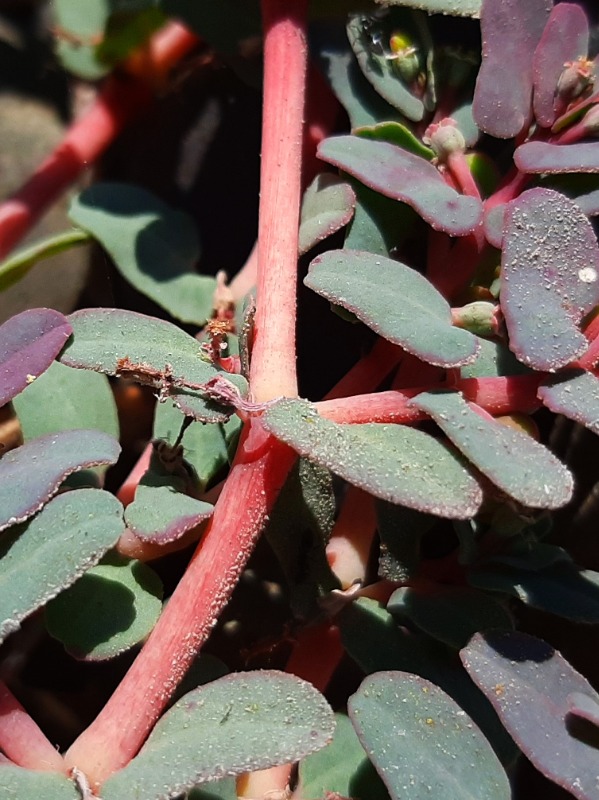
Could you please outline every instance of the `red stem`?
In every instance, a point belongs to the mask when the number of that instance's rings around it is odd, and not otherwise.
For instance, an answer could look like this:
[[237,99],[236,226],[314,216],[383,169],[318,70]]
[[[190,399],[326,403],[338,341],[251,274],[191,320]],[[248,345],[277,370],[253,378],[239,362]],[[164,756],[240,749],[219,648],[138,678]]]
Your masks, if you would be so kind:
[[[100,94],[88,112],[71,126],[60,144],[13,196],[0,205],[0,258],[4,258],[27,233],[48,207],[73,183],[83,170],[95,162],[122,129],[150,105],[153,97],[151,86],[148,80],[124,75],[114,75],[106,81]],[[173,23],[157,35],[157,42],[150,46],[150,54],[154,46],[157,62],[152,62],[153,70],[162,76],[185,53],[197,44],[198,38],[177,23]]]
[[15,764],[28,769],[45,771],[66,772],[65,764],[62,757],[52,745],[34,721],[4,683],[0,681],[0,748]]
[[262,530],[266,519],[296,457],[293,451],[267,434],[255,418],[245,428],[230,475],[224,487],[207,530],[182,578],[146,644],[119,686],[95,721],[75,742],[64,757],[69,768],[76,767],[84,772],[92,784],[98,787],[110,774],[126,765],[138,751],[194,657],[208,637],[220,613],[226,604]]
[[258,250],[258,273],[255,330],[250,382],[254,402],[265,402],[279,396],[297,396],[295,341],[296,313],[296,286],[301,179],[302,135],[305,98],[305,80],[307,64],[306,19],[307,0],[262,0],[264,31],[264,80],[262,148]]

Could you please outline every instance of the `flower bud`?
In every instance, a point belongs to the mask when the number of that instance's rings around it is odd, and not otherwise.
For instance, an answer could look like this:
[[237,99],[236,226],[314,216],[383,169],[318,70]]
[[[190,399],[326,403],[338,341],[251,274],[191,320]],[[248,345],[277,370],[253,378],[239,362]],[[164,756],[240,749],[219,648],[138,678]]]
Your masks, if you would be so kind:
[[393,60],[395,66],[401,77],[407,84],[411,84],[418,79],[420,71],[420,62],[417,48],[406,34],[399,32],[395,32],[391,37],[389,43],[389,47],[391,51],[389,58]]
[[474,334],[487,337],[497,335],[499,330],[498,307],[493,303],[485,301],[476,301],[459,308],[452,309],[452,322],[454,326],[466,329]]
[[434,123],[428,126],[423,137],[423,142],[431,147],[435,154],[439,162],[444,163],[452,153],[465,151],[466,147],[464,136],[458,128],[456,121],[450,118],[445,118],[438,123]]
[[579,57],[576,61],[570,62],[566,62],[557,84],[557,96],[563,105],[566,106],[579,97],[593,88],[595,76],[593,61],[583,57]]

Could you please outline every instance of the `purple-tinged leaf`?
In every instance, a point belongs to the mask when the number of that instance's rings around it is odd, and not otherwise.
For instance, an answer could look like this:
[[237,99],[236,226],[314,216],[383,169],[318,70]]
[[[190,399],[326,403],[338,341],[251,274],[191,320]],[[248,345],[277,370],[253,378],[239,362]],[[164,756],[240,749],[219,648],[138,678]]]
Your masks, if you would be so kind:
[[540,127],[551,127],[556,117],[554,98],[559,79],[566,63],[574,61],[588,52],[589,34],[588,23],[585,13],[581,7],[572,3],[561,3],[553,8],[535,52],[533,60],[533,73],[534,91],[533,104],[535,117]]
[[484,213],[483,222],[485,238],[494,247],[501,249],[503,240],[505,215],[507,204],[503,203],[489,208],[485,208]]
[[560,145],[543,142],[528,142],[517,148],[514,154],[514,161],[519,170],[526,173],[545,173],[549,174],[572,173],[599,173],[599,142]]
[[77,659],[87,661],[100,661],[115,657],[143,641],[150,633],[157,621],[162,610],[163,585],[160,579],[153,569],[139,561],[124,557],[114,552],[107,555],[100,564],[91,568],[72,586],[51,601],[45,609],[46,626],[50,635],[61,642],[68,653]]
[[452,326],[451,308],[441,294],[418,272],[397,261],[365,252],[348,250],[338,250],[327,252],[313,260],[304,284],[333,303],[350,311],[377,333],[426,362],[441,367],[454,367],[471,363],[476,359],[479,349],[478,339],[468,331]]
[[531,437],[520,431],[484,417],[475,412],[458,392],[424,392],[412,400],[410,404],[430,415],[457,448],[490,480],[504,492],[525,506],[550,509],[562,507],[571,499],[573,488],[573,479],[566,467],[548,450]]
[[427,634],[451,647],[459,649],[467,643],[474,633],[495,628],[512,629],[513,625],[512,619],[505,606],[488,594],[463,586],[446,586],[439,584],[422,584],[417,582],[412,586],[402,587],[393,592],[386,608],[396,617],[406,617]]
[[138,755],[123,768],[108,778],[102,786],[102,799],[107,800],[125,800],[136,797],[146,800],[163,800],[177,796],[195,784],[295,761],[321,748],[332,739],[335,725],[333,713],[323,696],[310,684],[294,676],[270,670],[231,674],[200,687],[185,695],[159,720]]
[[569,371],[548,379],[538,390],[538,396],[546,407],[552,411],[574,420],[588,428],[594,433],[599,435],[599,379],[589,372],[577,371]]
[[573,199],[586,216],[595,216],[599,215],[599,189],[575,196]]
[[54,495],[65,478],[69,475],[81,469],[98,465],[115,463],[120,453],[120,446],[114,438],[98,430],[71,430],[63,431],[37,438],[5,454],[0,460],[0,531],[24,521],[37,512]]
[[477,126],[489,135],[505,139],[517,136],[530,124],[532,114],[531,107],[533,83],[533,54],[542,34],[553,4],[551,0],[483,0],[481,14],[482,50],[482,63],[477,80],[474,94],[473,113]]
[[302,203],[299,233],[299,249],[300,255],[305,253],[318,243],[342,228],[351,220],[355,209],[356,197],[352,188],[348,183],[329,173],[318,174],[305,192]]
[[478,199],[459,194],[446,184],[438,170],[428,161],[387,142],[373,141],[350,135],[325,139],[318,147],[318,156],[323,160],[334,165],[358,179],[367,186],[388,197],[407,203],[435,229],[457,236],[462,236],[472,232],[477,227],[482,215],[482,205]]
[[98,489],[81,489],[62,494],[55,498],[33,519],[6,532],[0,540],[0,640],[17,630],[24,619],[72,584],[99,561],[108,550],[115,545],[125,528],[122,516],[122,506],[113,495]]
[[491,633],[482,635],[478,633],[461,653],[462,660],[471,677],[492,703],[506,728],[526,756],[540,772],[581,800],[594,800],[597,796],[597,777],[599,773],[599,750],[588,737],[588,732],[581,726],[575,724],[568,699],[576,691],[599,701],[599,696],[584,677],[577,672],[558,652],[542,641],[523,633]]
[[348,700],[348,713],[363,746],[394,800],[428,800],[440,797],[450,800],[509,800],[511,793],[508,779],[490,744],[466,712],[437,686],[421,677],[404,672],[380,672],[365,679],[356,693]]
[[40,308],[25,311],[13,317],[0,326],[0,407],[22,391],[36,378],[48,368],[65,343],[72,331],[71,325],[61,313],[52,309]]
[[382,499],[442,517],[455,518],[467,518],[477,511],[482,499],[481,488],[456,455],[440,441],[419,430],[401,425],[369,423],[365,424],[338,424],[320,417],[312,403],[298,400],[282,400],[267,410],[263,417],[264,426],[278,438],[288,444],[301,455],[329,469],[349,482]]
[[586,351],[588,342],[576,325],[599,301],[599,250],[591,224],[573,201],[553,190],[536,188],[525,192],[508,206],[505,223],[501,279],[501,305],[510,338],[510,348],[521,361],[537,370],[554,371],[566,365]]
[[125,520],[128,526],[139,539],[158,544],[163,544],[177,540],[189,530],[211,516],[214,507],[210,504],[200,501],[181,492],[171,483],[144,483],[145,475],[136,490],[134,500],[125,510]]
[[97,308],[77,311],[68,318],[73,328],[73,337],[61,355],[60,361],[72,367],[90,369],[110,375],[119,375],[150,385],[159,390],[167,386],[175,403],[190,416],[209,422],[223,421],[230,415],[222,405],[211,400],[203,391],[184,388],[185,384],[204,385],[219,375],[243,395],[247,390],[247,383],[242,376],[222,372],[203,359],[199,343],[196,339],[171,323],[126,310]]
[[418,122],[423,118],[425,109],[423,101],[411,92],[400,76],[395,70],[390,60],[386,59],[384,54],[378,52],[372,45],[369,25],[372,18],[359,14],[350,16],[346,29],[349,41],[363,74],[379,95],[411,121]]
[[581,692],[577,691],[569,695],[567,699],[569,706],[569,713],[576,716],[589,721],[599,728],[599,698],[595,698]]

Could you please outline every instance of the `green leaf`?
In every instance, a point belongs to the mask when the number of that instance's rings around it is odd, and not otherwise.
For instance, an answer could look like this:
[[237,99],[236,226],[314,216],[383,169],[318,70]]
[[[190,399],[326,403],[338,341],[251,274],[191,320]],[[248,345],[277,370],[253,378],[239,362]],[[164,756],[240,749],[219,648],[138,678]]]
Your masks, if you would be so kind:
[[317,175],[305,192],[302,200],[299,236],[299,249],[300,255],[307,252],[318,243],[348,224],[353,215],[356,198],[351,186],[336,176],[326,173]]
[[36,771],[22,768],[12,764],[2,763],[0,767],[0,793],[5,800],[32,800],[37,797],[41,800],[81,800],[81,795],[73,782],[64,776],[55,773]]
[[65,478],[72,473],[85,467],[115,463],[120,452],[120,446],[114,438],[99,431],[89,430],[62,431],[35,439],[5,454],[0,460],[0,530],[24,521],[38,511],[56,492]]
[[379,141],[385,141],[402,148],[405,150],[430,161],[434,158],[434,152],[417,138],[407,126],[397,122],[391,122],[385,121],[372,126],[364,126],[353,130],[354,135],[358,136],[365,139]]
[[144,563],[112,553],[105,557],[101,564],[90,569],[71,587],[50,602],[46,608],[46,623],[49,633],[63,644],[68,653],[79,660],[98,661],[114,657],[143,641],[153,628],[162,610],[162,584],[156,573]]
[[482,690],[496,709],[504,724],[524,754],[540,772],[580,800],[591,800],[597,796],[597,777],[599,773],[599,751],[597,747],[597,728],[573,714],[571,699],[573,694],[579,693],[588,697],[595,705],[599,700],[599,696],[585,678],[576,671],[560,654],[545,642],[523,633],[506,633],[493,632],[483,635],[477,634],[461,654],[462,660],[472,679]]
[[318,147],[318,157],[357,178],[367,186],[390,198],[404,202],[413,207],[418,214],[436,230],[441,230],[453,236],[462,236],[472,232],[478,225],[482,216],[482,205],[478,199],[459,194],[446,183],[438,170],[427,160],[387,142],[369,140],[350,135],[333,137],[323,140]]
[[317,616],[321,610],[317,602],[323,595],[339,586],[327,560],[325,548],[333,527],[335,516],[335,503],[331,476],[328,471],[304,459],[299,459],[292,469],[272,511],[264,534],[278,559],[289,586],[291,608],[297,617],[306,618]]
[[106,376],[88,371],[72,369],[54,361],[49,369],[28,386],[13,402],[21,427],[25,441],[49,433],[80,428],[99,430],[117,439],[119,435],[119,427],[115,400]]
[[564,371],[554,377],[547,378],[539,388],[538,396],[546,407],[557,414],[561,414],[582,424],[599,436],[599,380],[591,372],[573,371]]
[[[410,120],[416,122],[420,121],[424,115],[425,109],[423,101],[409,90],[407,85],[393,66],[392,62],[385,58],[385,53],[380,51],[372,42],[372,26],[378,24],[382,28],[386,20],[376,20],[376,18],[357,14],[350,17],[346,28],[349,41],[363,74],[372,85],[378,94]],[[380,31],[380,36],[384,39],[388,32],[386,23]],[[402,14],[402,20],[407,19]]]
[[501,279],[501,305],[509,334],[510,348],[522,362],[540,371],[554,371],[565,366],[588,349],[589,343],[578,327],[579,322],[599,301],[599,250],[592,225],[573,201],[550,189],[532,188],[508,204],[505,216]]
[[385,5],[400,5],[423,10],[430,14],[446,14],[456,16],[462,16],[479,18],[482,0],[385,0]]
[[344,245],[346,249],[367,251],[372,254],[388,256],[410,235],[420,226],[424,231],[424,224],[410,206],[388,198],[370,189],[355,179],[349,178],[356,196],[356,207],[353,219],[350,221]]
[[531,374],[531,370],[519,361],[503,342],[492,341],[478,337],[480,349],[475,361],[460,368],[460,378],[496,377],[523,374]]
[[48,368],[55,358],[72,332],[71,326],[66,318],[58,312],[51,309],[42,308],[27,310],[11,318],[0,326],[0,406],[2,406],[22,391],[34,380]]
[[0,263],[0,291],[4,290],[20,280],[34,266],[41,260],[61,253],[71,248],[88,242],[91,238],[86,232],[78,230],[69,230],[46,238],[16,252]]
[[218,781],[213,781],[209,783],[191,790],[187,796],[187,800],[238,800],[235,778],[225,778]]
[[289,675],[272,671],[258,671],[228,675],[187,694],[171,708],[157,724],[139,754],[126,767],[109,778],[102,786],[102,800],[128,800],[135,796],[148,800],[174,796],[197,783],[295,761],[324,746],[333,737],[334,717],[324,698],[309,684]]
[[503,592],[519,599],[525,604],[574,621],[595,624],[599,622],[599,573],[589,570],[578,570],[574,565],[559,562],[545,569],[535,571],[513,568],[484,569],[468,572],[469,584],[485,590]]
[[417,571],[420,563],[420,543],[422,538],[432,527],[436,521],[435,517],[401,506],[394,505],[380,500],[376,502],[377,524],[380,541],[379,567],[378,572],[380,577],[393,581],[400,582],[408,581]]
[[[69,366],[90,369],[110,375],[121,375],[161,389],[166,385],[176,404],[189,415],[208,422],[224,421],[231,411],[207,398],[202,391],[172,387],[173,382],[182,387],[186,384],[203,385],[219,375],[243,394],[247,391],[247,383],[242,376],[222,372],[204,360],[197,340],[179,328],[165,321],[128,311],[116,309],[91,309],[74,312],[69,318],[74,335],[61,354],[60,361]],[[164,376],[170,369],[173,377],[169,380]]]
[[109,183],[95,183],[72,201],[69,214],[72,221],[93,235],[109,253],[121,273],[137,289],[181,321],[202,326],[211,315],[215,278],[198,275],[193,268],[199,257],[199,245],[194,221],[187,215],[171,208],[147,190],[127,184]]
[[348,702],[348,712],[363,745],[394,800],[428,800],[432,797],[443,797],[449,800],[508,800],[511,796],[509,781],[490,745],[476,725],[457,704],[438,687],[423,678],[403,672],[382,672],[367,678]]
[[399,262],[366,252],[346,250],[334,250],[323,254],[312,261],[304,283],[320,295],[350,311],[377,333],[428,363],[444,367],[459,366],[475,361],[479,348],[477,338],[470,333],[451,324],[451,309],[443,296],[419,273]]
[[503,605],[486,594],[466,587],[416,583],[413,587],[401,587],[392,594],[387,607],[392,614],[406,617],[413,621],[419,628],[434,638],[456,649],[463,647],[476,632],[493,628],[511,629],[513,625],[511,617]]
[[302,760],[299,766],[299,793],[306,798],[323,798],[332,793],[341,797],[362,798],[369,800],[386,800],[388,796],[386,789],[367,757],[365,752],[348,717],[344,714],[338,712],[335,716],[336,723],[335,734],[331,743],[321,750]]
[[110,69],[110,65],[100,63],[96,57],[96,47],[102,39],[110,13],[111,0],[95,0],[84,5],[76,0],[56,0],[53,8],[56,23],[59,27],[57,46],[58,55],[64,67],[78,76],[88,80],[95,80],[105,75]]
[[[228,463],[228,444],[238,433],[242,424],[238,416],[232,416],[227,422],[210,425],[194,422],[186,428],[182,440],[185,461],[191,465],[198,480],[198,490],[202,492],[210,486],[219,473]],[[171,445],[175,444],[185,417],[177,407],[168,402],[156,404],[154,420],[153,439],[166,441]]]
[[475,513],[482,499],[482,492],[476,481],[466,470],[459,459],[440,441],[418,430],[400,425],[368,424],[337,424],[319,416],[314,406],[304,401],[283,400],[268,409],[263,418],[265,427],[278,438],[292,447],[301,455],[329,469],[351,483],[382,499],[443,517],[465,518]]
[[559,508],[570,500],[573,490],[573,478],[565,466],[547,449],[527,434],[480,415],[468,404],[458,392],[440,391],[418,394],[410,404],[430,415],[437,424],[454,444],[479,470],[504,492],[526,506],[540,508]]
[[99,561],[106,551],[114,545],[124,530],[121,504],[109,493],[94,489],[81,489],[62,494],[52,500],[42,511],[26,524],[17,526],[6,532],[0,540],[0,639],[19,629],[22,620],[72,584]]

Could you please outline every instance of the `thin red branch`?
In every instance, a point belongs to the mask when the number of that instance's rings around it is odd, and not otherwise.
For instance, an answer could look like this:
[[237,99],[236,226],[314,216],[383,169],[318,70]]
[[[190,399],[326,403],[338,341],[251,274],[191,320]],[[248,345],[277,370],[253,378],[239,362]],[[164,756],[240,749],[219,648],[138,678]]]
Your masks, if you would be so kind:
[[4,683],[0,681],[0,748],[3,752],[13,763],[28,769],[45,771],[66,772],[65,764],[62,757],[49,741],[38,726]]

